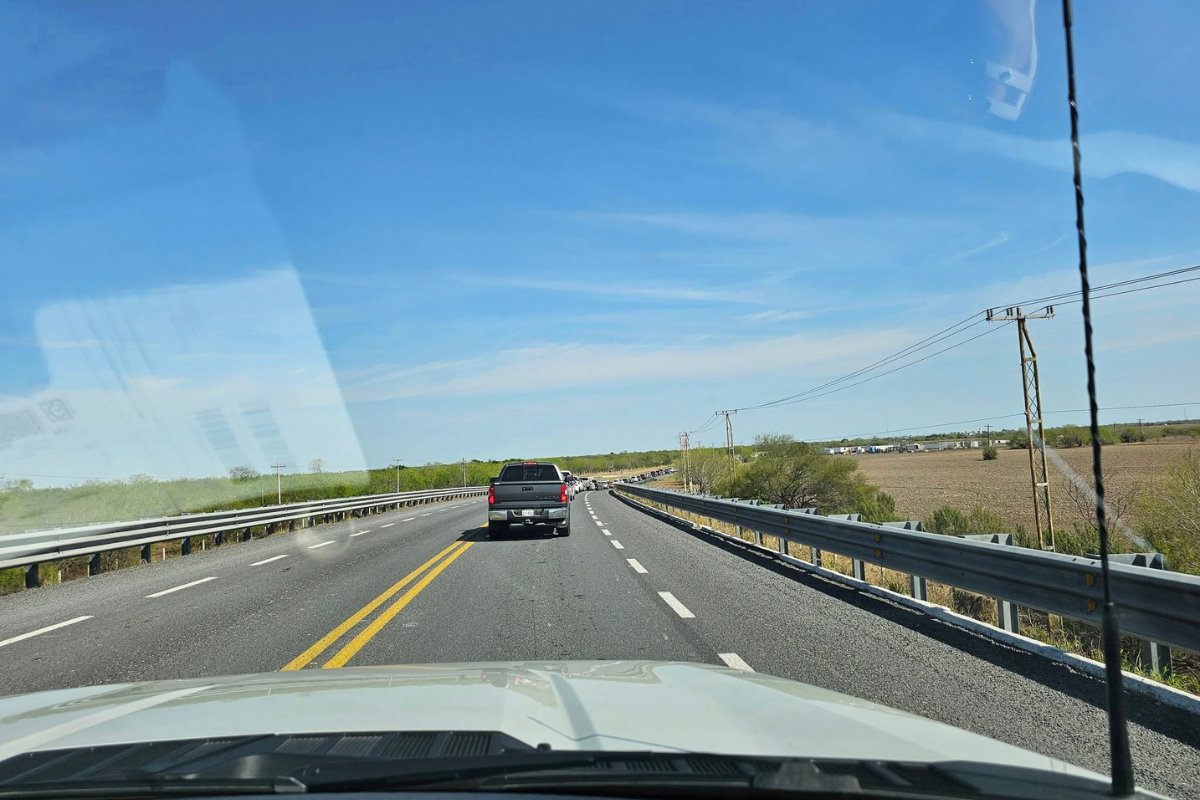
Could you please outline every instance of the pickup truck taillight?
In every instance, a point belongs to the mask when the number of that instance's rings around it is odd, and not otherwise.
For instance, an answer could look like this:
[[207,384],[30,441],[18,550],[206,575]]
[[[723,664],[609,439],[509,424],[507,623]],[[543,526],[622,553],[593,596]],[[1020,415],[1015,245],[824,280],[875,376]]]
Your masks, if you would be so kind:
[[495,501],[495,488],[493,484],[489,486],[488,497],[488,505],[494,505]]
[[569,501],[568,490],[568,484],[564,482],[565,483],[560,484],[560,502],[566,503]]

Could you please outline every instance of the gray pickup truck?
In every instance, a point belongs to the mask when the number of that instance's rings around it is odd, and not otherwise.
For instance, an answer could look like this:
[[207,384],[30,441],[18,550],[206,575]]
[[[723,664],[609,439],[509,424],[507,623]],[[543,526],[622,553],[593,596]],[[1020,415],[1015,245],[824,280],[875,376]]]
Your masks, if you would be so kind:
[[488,528],[490,537],[497,538],[507,532],[510,525],[554,525],[559,536],[568,536],[570,532],[570,490],[562,473],[555,464],[544,462],[522,462],[504,465],[499,476],[490,483],[488,498]]

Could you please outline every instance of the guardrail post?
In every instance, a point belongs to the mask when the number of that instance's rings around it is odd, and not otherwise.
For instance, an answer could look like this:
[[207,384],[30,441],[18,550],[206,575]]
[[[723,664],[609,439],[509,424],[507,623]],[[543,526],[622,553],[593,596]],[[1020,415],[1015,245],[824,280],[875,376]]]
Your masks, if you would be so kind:
[[217,547],[221,546],[224,542],[224,531],[216,531],[214,538],[214,546]]
[[924,601],[928,601],[927,582],[925,578],[917,575],[911,575],[911,590],[913,598]]
[[93,576],[99,574],[101,571],[100,558],[100,553],[94,553],[90,555],[88,563],[88,575]]
[[140,557],[141,563],[150,563],[152,560],[152,545],[148,543],[141,546]]
[[763,547],[763,535],[761,531],[755,530],[754,532],[756,544]]
[[854,578],[861,581],[866,581],[865,564],[862,560],[856,559],[852,559],[852,569]]
[[26,589],[36,588],[41,585],[39,564],[30,564],[25,567],[24,585]]
[[191,537],[184,537],[181,541],[181,555],[187,556],[191,553]]
[[777,551],[781,554],[788,555],[787,540],[781,536],[777,536]]
[[1014,633],[1018,633],[1018,622],[1017,605],[1001,598],[996,598],[999,627],[1005,630]]
[[[1139,665],[1144,669],[1166,676],[1172,673],[1172,656],[1170,647],[1143,638],[1140,642]],[[1166,570],[1166,558],[1164,554],[1156,552],[1146,553],[1112,554],[1109,558],[1115,562],[1138,567]],[[1090,558],[1097,558],[1100,556],[1088,554]]]
[[[1018,606],[997,596],[996,602],[998,626],[1004,630],[1014,633],[1018,633]],[[1014,542],[1012,534],[993,533],[995,534],[984,534],[966,535],[962,538],[1006,546],[1013,546]]]
[[241,538],[243,542],[251,541],[252,537],[252,532],[250,527],[248,527],[243,529]]

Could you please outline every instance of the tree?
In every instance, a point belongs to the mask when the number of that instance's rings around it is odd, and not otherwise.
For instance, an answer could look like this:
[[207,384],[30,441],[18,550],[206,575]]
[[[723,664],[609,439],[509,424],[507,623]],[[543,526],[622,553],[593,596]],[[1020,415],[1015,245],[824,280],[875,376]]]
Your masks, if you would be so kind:
[[787,434],[769,434],[756,437],[755,449],[760,455],[739,472],[730,488],[735,496],[759,499],[791,508],[814,507],[830,511],[836,511],[852,503],[861,481],[854,461],[825,456],[806,443],[797,442]]
[[308,468],[311,473],[316,473],[318,474],[323,472],[323,459],[315,458],[309,462]]
[[247,481],[259,477],[260,473],[248,466],[236,466],[229,469],[229,475],[232,480],[239,481]]

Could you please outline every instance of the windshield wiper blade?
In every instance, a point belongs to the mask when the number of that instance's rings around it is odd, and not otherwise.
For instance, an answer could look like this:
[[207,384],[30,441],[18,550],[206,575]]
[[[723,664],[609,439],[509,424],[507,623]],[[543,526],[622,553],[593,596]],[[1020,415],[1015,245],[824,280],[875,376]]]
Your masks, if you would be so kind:
[[345,759],[315,763],[289,773],[287,777],[300,783],[309,792],[358,791],[370,789],[411,788],[498,777],[512,774],[595,766],[598,754],[573,751],[537,751],[532,753],[500,754],[448,759],[444,757],[409,759]]
[[241,796],[255,794],[288,794],[305,792],[304,785],[286,776],[272,779],[198,778],[187,776],[131,774],[127,780],[110,780],[90,782],[70,781],[36,782],[12,786],[0,786],[0,799],[38,800],[42,798],[170,797],[223,796]]

